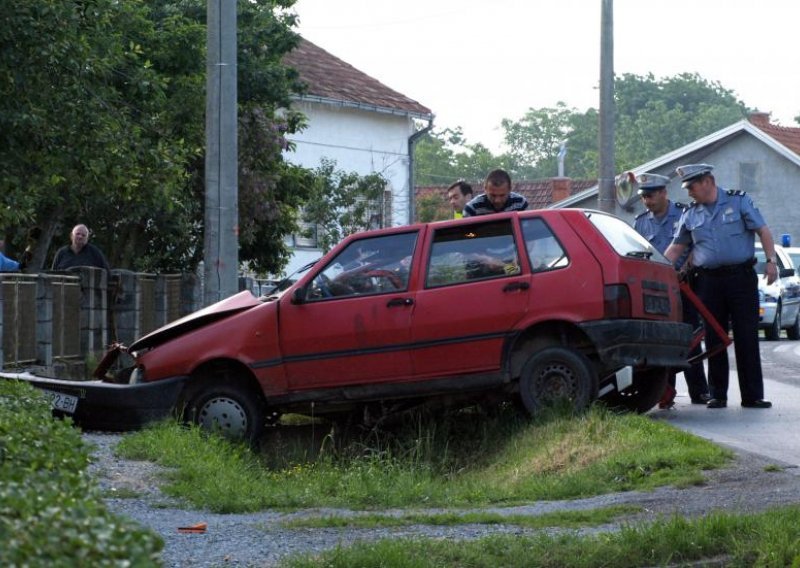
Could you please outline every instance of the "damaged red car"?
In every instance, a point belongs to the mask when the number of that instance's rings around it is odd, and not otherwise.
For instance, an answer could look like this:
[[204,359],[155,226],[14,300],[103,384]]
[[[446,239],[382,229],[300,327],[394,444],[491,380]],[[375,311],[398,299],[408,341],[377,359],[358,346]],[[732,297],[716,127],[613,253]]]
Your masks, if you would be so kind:
[[109,380],[77,383],[37,377],[26,378],[52,393],[76,397],[71,412],[79,424],[123,430],[179,410],[187,420],[255,441],[268,421],[288,412],[330,416],[366,412],[373,416],[400,412],[421,404],[497,404],[516,398],[532,416],[553,404],[568,403],[578,411],[599,398],[641,413],[655,406],[671,371],[685,368],[693,329],[681,321],[679,285],[672,265],[621,219],[596,210],[562,209],[519,212],[370,231],[349,236],[285,288],[259,298],[245,291],[172,323],[141,338],[126,348],[133,364]]

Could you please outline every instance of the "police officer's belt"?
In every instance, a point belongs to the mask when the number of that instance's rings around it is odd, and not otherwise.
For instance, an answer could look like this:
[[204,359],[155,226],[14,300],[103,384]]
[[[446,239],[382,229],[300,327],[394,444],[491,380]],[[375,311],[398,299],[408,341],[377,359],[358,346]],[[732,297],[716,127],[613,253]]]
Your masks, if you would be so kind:
[[715,275],[734,274],[749,269],[755,265],[757,259],[753,258],[743,263],[731,265],[725,265],[713,268],[697,267],[697,269],[700,274]]

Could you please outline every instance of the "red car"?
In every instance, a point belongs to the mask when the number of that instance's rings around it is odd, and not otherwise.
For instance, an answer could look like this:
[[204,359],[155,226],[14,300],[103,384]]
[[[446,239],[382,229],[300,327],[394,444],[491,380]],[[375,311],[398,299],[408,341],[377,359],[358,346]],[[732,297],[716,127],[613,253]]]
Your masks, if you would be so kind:
[[[647,411],[657,403],[671,369],[685,368],[692,329],[682,322],[678,282],[673,267],[623,220],[597,211],[567,209],[526,211],[364,232],[348,237],[284,290],[258,299],[245,291],[137,339],[128,349],[135,362],[110,389],[138,388],[139,396],[107,395],[103,405],[111,421],[150,419],[177,406],[196,422],[255,440],[268,419],[286,412],[326,415],[370,409],[370,414],[401,411],[419,403],[490,404],[516,396],[532,416],[561,399],[581,410],[599,397],[634,410]],[[92,401],[91,387],[75,408],[76,421],[96,420],[103,412]],[[136,398],[156,401],[142,412]]]

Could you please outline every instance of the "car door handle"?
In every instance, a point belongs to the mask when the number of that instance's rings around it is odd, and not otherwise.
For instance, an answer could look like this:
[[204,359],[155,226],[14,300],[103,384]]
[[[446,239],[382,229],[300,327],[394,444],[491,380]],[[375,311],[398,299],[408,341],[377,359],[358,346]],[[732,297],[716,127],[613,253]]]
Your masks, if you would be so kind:
[[387,307],[410,306],[415,302],[410,298],[393,298],[387,303]]
[[516,281],[518,282],[513,282],[506,285],[503,289],[504,292],[509,292],[519,290],[526,290],[530,288],[529,282],[523,281]]

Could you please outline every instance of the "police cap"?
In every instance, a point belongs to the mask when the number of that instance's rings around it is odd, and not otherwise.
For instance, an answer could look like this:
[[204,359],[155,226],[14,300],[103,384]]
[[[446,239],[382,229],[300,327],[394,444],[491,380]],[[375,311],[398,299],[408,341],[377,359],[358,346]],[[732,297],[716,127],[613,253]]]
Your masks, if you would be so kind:
[[708,164],[688,164],[676,168],[677,175],[681,177],[682,185],[683,188],[687,188],[691,182],[700,177],[709,174],[713,171],[714,167]]
[[637,193],[641,195],[666,188],[670,181],[668,177],[662,175],[650,173],[641,173],[636,179],[639,188]]

